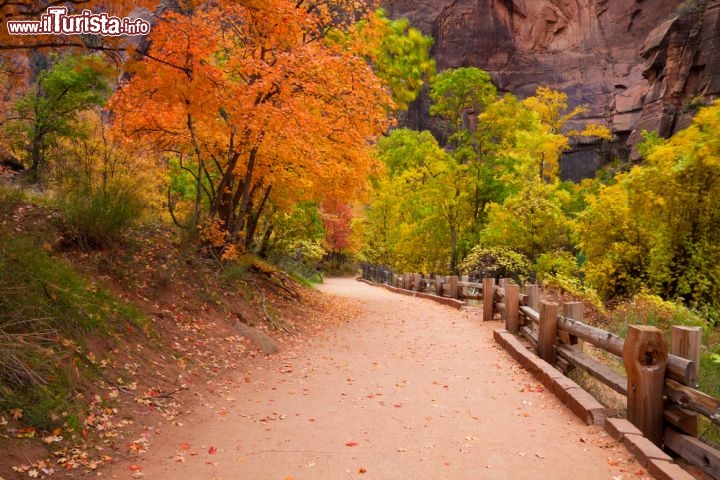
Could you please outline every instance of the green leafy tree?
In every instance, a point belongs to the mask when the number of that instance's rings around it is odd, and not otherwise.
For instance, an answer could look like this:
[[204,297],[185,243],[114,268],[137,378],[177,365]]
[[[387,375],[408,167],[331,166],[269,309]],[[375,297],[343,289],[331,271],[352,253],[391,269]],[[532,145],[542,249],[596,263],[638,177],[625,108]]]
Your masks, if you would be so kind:
[[504,246],[521,253],[534,262],[543,253],[570,247],[570,225],[555,196],[555,186],[539,182],[526,184],[519,192],[510,196],[501,204],[495,204],[490,208],[488,223],[480,235],[480,244],[488,246],[495,245]]
[[435,73],[435,62],[430,56],[430,50],[434,42],[433,38],[412,27],[407,19],[390,20],[386,16],[384,10],[378,9],[371,15],[366,23],[359,30],[359,36],[378,76],[382,79],[392,92],[394,102],[399,109],[407,109],[410,103],[415,100],[421,91],[427,80],[431,80]]
[[458,240],[471,219],[466,185],[468,168],[459,164],[441,148],[431,133],[400,129],[394,131],[379,142],[379,156],[387,166],[387,176],[377,179],[374,198],[368,207],[364,229],[366,241],[366,257],[381,260],[398,268],[425,271],[455,271],[458,259]]
[[30,90],[15,103],[17,116],[9,126],[18,136],[16,146],[22,151],[30,166],[31,181],[42,181],[43,173],[47,166],[47,154],[49,147],[62,138],[71,138],[79,134],[78,113],[103,105],[110,93],[109,77],[106,64],[98,55],[78,56],[67,55],[62,57],[56,56],[51,57],[51,64],[49,68],[40,72]]
[[490,104],[495,101],[497,94],[497,89],[492,83],[490,76],[486,71],[473,67],[465,67],[454,69],[448,69],[438,74],[432,82],[430,94],[433,104],[430,109],[430,113],[444,119],[447,123],[450,133],[450,142],[461,147],[468,142],[471,132],[475,130],[475,119]]

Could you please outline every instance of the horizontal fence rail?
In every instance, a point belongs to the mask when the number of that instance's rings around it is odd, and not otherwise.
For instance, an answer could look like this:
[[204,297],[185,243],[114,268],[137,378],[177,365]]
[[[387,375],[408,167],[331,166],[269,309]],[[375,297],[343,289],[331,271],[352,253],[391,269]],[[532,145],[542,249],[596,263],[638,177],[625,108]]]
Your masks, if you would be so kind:
[[417,292],[433,294],[443,297],[461,300],[482,300],[483,282],[472,282],[469,276],[454,276],[426,275],[415,273],[396,273],[392,268],[385,266],[376,266],[364,263],[362,267],[362,278],[377,283],[389,285],[394,287]]
[[[627,417],[654,443],[674,452],[715,479],[720,479],[720,451],[698,440],[698,415],[706,417],[710,422],[720,425],[720,400],[697,390],[701,332],[699,327],[672,326],[670,346],[666,343],[664,333],[656,327],[641,325],[630,325],[626,339],[583,322],[583,303],[572,302],[561,305],[539,299],[536,286],[525,286],[524,293],[519,295],[519,287],[501,279],[500,285],[495,285],[495,279],[485,279],[487,289],[491,284],[493,289],[492,301],[483,304],[483,318],[497,318],[498,314],[509,332],[524,337],[538,356],[565,373],[574,368],[579,368],[627,398]],[[624,364],[625,374],[618,372],[585,352],[584,342],[615,356]]]

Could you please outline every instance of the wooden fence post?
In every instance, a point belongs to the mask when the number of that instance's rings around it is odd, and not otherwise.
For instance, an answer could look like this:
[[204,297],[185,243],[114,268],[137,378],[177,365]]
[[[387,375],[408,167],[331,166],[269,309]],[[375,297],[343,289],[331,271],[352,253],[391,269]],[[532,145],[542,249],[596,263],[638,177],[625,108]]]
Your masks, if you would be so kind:
[[[584,320],[584,304],[581,302],[565,302],[563,305],[563,317],[581,322]],[[579,339],[575,336],[571,335],[567,332],[560,331],[563,335],[560,340],[569,345],[573,345],[577,351],[582,352],[583,348],[583,340]]]
[[448,279],[448,295],[450,298],[457,299],[459,292],[459,286],[458,284],[459,280],[457,276],[449,276]]
[[549,302],[542,300],[540,303],[540,312],[538,339],[538,356],[549,363],[554,366],[555,360],[555,344],[557,335],[558,311],[559,304]]
[[[671,340],[670,353],[677,356],[690,360],[694,362],[694,367],[693,378],[697,380],[699,372],[701,345],[701,340],[702,332],[701,327],[681,326],[672,326],[671,333]],[[696,388],[695,384],[690,387]]]
[[443,296],[443,286],[445,278],[444,276],[437,276],[437,274],[435,279],[436,283],[436,289],[435,293],[439,296]]
[[[696,383],[699,376],[699,370],[702,332],[701,327],[681,326],[671,326],[671,338],[670,353],[677,356],[693,361],[694,365],[693,377]],[[680,426],[684,432],[695,437],[698,435],[698,415],[688,415],[680,420]]]
[[527,295],[527,306],[536,311],[539,311],[539,287],[535,283],[531,285],[525,285],[524,290],[525,295]]
[[630,325],[623,347],[623,358],[627,374],[627,419],[642,431],[647,438],[658,446],[662,446],[663,432],[663,394],[668,355],[667,347],[661,330],[655,327],[642,325]]
[[422,290],[423,285],[422,282],[423,276],[420,274],[415,273],[414,275],[413,273],[413,290],[417,292],[423,291]]
[[505,286],[505,308],[503,314],[506,326],[506,330],[514,334],[519,334],[519,285],[507,283]]
[[483,321],[492,321],[494,312],[494,296],[495,278],[483,278]]

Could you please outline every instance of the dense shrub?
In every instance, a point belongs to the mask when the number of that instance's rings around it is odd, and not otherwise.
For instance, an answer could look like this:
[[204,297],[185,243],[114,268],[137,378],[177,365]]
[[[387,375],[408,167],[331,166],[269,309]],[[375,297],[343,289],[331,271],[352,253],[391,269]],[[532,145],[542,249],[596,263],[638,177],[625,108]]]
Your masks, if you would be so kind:
[[83,248],[101,248],[118,243],[126,229],[137,221],[143,210],[143,205],[134,190],[118,183],[109,183],[102,188],[74,187],[63,190],[59,202],[64,218],[66,230],[66,240],[76,244]]
[[505,247],[485,247],[478,245],[472,249],[470,253],[459,266],[461,272],[470,275],[480,278],[513,278],[517,284],[525,283],[530,279],[532,272],[532,267],[528,259],[522,254]]

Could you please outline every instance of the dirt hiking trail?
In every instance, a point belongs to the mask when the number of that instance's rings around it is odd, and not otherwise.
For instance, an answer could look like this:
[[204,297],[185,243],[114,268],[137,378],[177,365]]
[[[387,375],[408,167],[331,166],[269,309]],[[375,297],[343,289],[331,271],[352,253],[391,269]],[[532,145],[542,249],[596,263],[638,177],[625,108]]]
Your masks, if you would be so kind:
[[351,479],[401,480],[530,479],[651,479],[626,450],[597,427],[587,427],[492,342],[492,329],[500,327],[497,322],[482,324],[479,312],[453,309],[428,300],[403,296],[350,279],[329,279],[319,288],[327,294],[351,299],[351,308],[342,324],[328,328],[310,342],[250,364],[244,376],[210,388],[180,425],[163,425],[148,433],[149,451],[118,463],[102,472],[104,478],[267,480],[328,480]]

